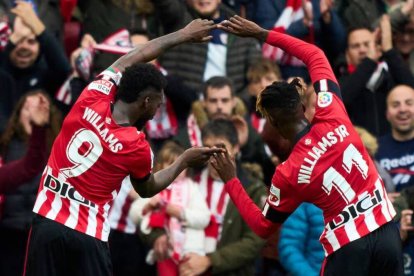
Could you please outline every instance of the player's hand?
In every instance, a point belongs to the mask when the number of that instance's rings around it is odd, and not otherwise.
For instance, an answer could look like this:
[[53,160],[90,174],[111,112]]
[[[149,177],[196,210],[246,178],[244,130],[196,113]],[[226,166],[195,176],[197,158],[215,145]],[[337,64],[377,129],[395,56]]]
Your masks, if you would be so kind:
[[17,16],[21,18],[24,24],[26,24],[33,32],[36,36],[40,35],[45,29],[45,26],[36,14],[33,7],[31,3],[24,1],[16,1],[16,6],[10,11],[13,13]]
[[209,160],[212,155],[216,153],[219,153],[225,151],[221,148],[209,147],[194,147],[186,150],[182,155],[183,160],[186,167],[200,167],[206,164]]
[[210,35],[210,31],[216,28],[216,24],[214,24],[214,21],[205,19],[195,19],[182,29],[179,32],[185,37],[186,41],[195,42],[206,42],[212,39],[212,36]]
[[265,41],[267,37],[268,31],[260,27],[260,26],[253,22],[243,18],[237,15],[236,15],[227,20],[223,21],[217,25],[218,28],[230,33],[243,37],[255,37],[260,40]]
[[223,153],[219,153],[214,155],[214,157],[210,162],[212,165],[216,170],[223,182],[226,182],[230,180],[235,177],[236,177],[236,169],[234,157],[230,156],[230,155],[227,150]]

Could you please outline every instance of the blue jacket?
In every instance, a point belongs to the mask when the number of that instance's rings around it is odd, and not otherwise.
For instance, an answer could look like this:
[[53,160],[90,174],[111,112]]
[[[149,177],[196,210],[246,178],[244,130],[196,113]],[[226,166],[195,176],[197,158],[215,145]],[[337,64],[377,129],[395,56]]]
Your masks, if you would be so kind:
[[303,203],[284,223],[281,230],[279,245],[279,252],[280,262],[289,273],[294,276],[303,275],[309,276],[318,275],[324,258],[324,252],[319,240],[319,239],[324,227],[323,215],[321,210],[312,204],[308,203]]

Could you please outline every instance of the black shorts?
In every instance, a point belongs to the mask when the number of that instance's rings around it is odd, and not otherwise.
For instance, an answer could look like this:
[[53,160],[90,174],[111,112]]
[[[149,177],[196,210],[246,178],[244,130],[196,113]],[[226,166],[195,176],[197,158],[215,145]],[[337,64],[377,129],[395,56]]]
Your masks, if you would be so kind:
[[343,275],[360,276],[380,275],[393,276],[403,275],[403,265],[401,241],[398,229],[394,222],[389,222],[371,233],[346,245],[330,255],[325,260],[321,270],[321,275],[326,276],[339,276]]
[[32,224],[31,232],[28,240],[25,264],[25,273],[22,275],[37,275],[41,276],[62,275],[112,275],[112,267],[108,243],[104,242],[49,219],[37,215]]

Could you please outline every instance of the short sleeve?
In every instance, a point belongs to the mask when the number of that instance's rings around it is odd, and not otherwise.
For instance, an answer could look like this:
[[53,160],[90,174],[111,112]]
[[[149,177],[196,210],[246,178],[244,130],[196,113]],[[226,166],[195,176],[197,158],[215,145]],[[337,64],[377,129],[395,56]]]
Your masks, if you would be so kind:
[[132,165],[130,169],[130,174],[134,179],[139,180],[145,180],[152,172],[153,167],[154,157],[153,153],[148,142],[144,139],[145,140],[141,141],[139,146],[137,150],[134,154],[133,159],[131,163]]
[[340,119],[341,120],[348,119],[346,109],[342,101],[340,92],[339,87],[336,83],[330,80],[325,79],[314,83],[315,92],[317,92],[316,102],[315,109],[315,115],[314,120],[317,121],[336,120]]
[[106,96],[108,100],[112,101],[114,98],[121,79],[122,77],[122,73],[114,67],[110,67],[105,70],[96,77],[95,80],[90,83],[87,87],[87,95],[84,96],[89,97],[96,96],[101,99]]

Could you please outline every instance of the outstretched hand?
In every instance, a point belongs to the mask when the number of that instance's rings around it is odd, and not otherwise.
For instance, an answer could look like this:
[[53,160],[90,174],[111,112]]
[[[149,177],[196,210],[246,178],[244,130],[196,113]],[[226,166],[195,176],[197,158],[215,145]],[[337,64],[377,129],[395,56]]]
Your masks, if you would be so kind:
[[218,28],[230,33],[243,37],[254,37],[263,41],[267,39],[268,31],[260,27],[260,26],[253,22],[241,17],[241,16],[236,15],[227,20],[223,21],[217,25]]
[[210,31],[218,27],[216,26],[218,25],[214,24],[214,21],[205,19],[195,19],[182,29],[180,31],[186,38],[187,41],[194,42],[206,42],[212,39],[212,36],[210,35]]
[[187,149],[182,155],[186,165],[186,167],[199,167],[205,165],[209,160],[212,155],[220,153],[224,151],[225,150],[221,148],[211,147],[213,148],[207,147],[194,147]]
[[227,182],[233,178],[236,177],[236,167],[234,157],[230,156],[229,152],[226,150],[225,152],[214,154],[214,157],[210,162],[212,165],[216,170],[223,182]]

